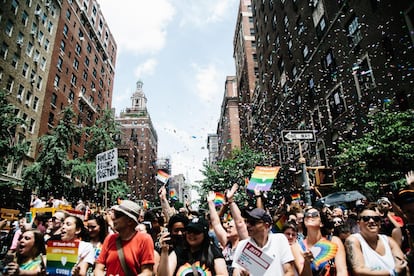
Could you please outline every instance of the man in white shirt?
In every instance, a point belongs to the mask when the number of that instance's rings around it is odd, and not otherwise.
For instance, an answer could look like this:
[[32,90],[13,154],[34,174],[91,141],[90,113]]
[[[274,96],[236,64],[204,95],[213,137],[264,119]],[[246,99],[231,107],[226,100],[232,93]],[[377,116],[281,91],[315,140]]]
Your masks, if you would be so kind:
[[36,195],[38,194],[32,194],[31,202],[30,207],[35,208],[41,208],[43,207],[43,203],[41,199]]
[[[272,225],[272,218],[264,209],[257,208],[246,212],[245,219],[249,236],[249,238],[239,242],[234,253],[232,267],[234,267],[233,275],[246,275],[246,273],[252,276],[261,276],[294,275],[294,269],[293,256],[287,239],[282,233],[275,234],[271,233],[270,229]],[[266,258],[271,260],[265,272],[260,274],[260,275],[252,269],[248,272],[248,265],[243,265],[243,258],[250,253],[245,248],[248,246],[252,247],[252,245],[260,250],[263,258],[267,254]]]

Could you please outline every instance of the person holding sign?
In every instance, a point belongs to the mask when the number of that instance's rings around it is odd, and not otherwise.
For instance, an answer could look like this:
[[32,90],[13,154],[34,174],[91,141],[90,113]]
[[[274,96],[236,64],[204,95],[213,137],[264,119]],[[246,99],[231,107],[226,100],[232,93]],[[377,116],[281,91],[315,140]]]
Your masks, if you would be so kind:
[[[3,270],[4,275],[20,275],[35,276],[45,274],[44,267],[44,263],[43,256],[46,252],[43,235],[40,231],[36,230],[28,230],[22,233],[18,247],[16,256],[16,260],[11,259],[6,265]],[[9,255],[12,257],[14,255]]]
[[88,267],[95,262],[93,245],[88,242],[84,241],[87,236],[87,231],[81,219],[75,216],[69,216],[64,219],[61,231],[61,240],[49,240],[47,244],[47,271],[49,275],[71,275],[76,276],[80,275],[82,276],[86,275]]
[[234,254],[232,266],[234,269],[233,275],[269,276],[288,275],[294,275],[293,256],[287,238],[281,233],[274,234],[269,232],[272,224],[272,218],[263,208],[256,208],[250,211],[246,211],[245,217],[249,238],[239,241]]

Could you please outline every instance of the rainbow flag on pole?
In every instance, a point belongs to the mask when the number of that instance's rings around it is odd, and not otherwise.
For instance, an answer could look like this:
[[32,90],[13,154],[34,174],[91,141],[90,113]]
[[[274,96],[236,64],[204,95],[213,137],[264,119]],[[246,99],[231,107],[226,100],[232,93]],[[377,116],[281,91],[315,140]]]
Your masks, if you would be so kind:
[[291,195],[292,201],[300,201],[301,199],[301,197],[299,193],[296,193]]
[[254,171],[250,179],[247,189],[254,190],[256,186],[262,191],[269,191],[271,187],[273,182],[277,175],[280,169],[280,167],[268,167],[256,166]]
[[158,170],[158,172],[156,178],[160,181],[165,184],[167,183],[169,178],[171,178],[169,177],[171,176],[162,170]]

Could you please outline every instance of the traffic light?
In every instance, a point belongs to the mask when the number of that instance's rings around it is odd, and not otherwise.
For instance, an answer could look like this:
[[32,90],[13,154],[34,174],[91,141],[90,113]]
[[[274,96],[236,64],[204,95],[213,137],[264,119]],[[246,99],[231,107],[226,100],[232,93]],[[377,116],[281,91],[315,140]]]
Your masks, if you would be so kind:
[[334,174],[333,169],[329,168],[318,168],[317,170],[316,168],[315,175],[316,185],[319,186],[333,185],[335,182],[335,178]]

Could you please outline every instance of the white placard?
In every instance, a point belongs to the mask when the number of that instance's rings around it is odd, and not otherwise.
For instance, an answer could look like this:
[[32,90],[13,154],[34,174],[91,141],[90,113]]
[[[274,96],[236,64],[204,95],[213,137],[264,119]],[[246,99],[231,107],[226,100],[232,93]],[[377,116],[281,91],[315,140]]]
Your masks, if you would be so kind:
[[111,180],[119,178],[118,177],[118,153],[117,148],[115,148],[96,155],[96,182],[99,183]]
[[244,268],[250,272],[250,275],[264,275],[269,267],[273,260],[270,256],[263,252],[257,247],[248,241],[243,249],[241,254],[239,258],[235,261]]

